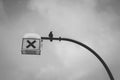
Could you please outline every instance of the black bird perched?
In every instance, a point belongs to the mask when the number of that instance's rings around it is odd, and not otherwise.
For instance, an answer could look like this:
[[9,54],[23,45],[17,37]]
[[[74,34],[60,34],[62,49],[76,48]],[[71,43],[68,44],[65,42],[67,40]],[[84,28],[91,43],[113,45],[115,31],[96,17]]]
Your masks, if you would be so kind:
[[49,36],[51,43],[52,41],[53,35],[52,31],[50,31]]

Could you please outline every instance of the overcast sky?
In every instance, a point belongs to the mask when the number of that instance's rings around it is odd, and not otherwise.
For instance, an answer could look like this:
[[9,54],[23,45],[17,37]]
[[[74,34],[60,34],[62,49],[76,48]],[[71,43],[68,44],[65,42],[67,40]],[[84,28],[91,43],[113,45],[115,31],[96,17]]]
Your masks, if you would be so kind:
[[54,41],[51,43],[48,41],[43,41],[43,45],[41,55],[36,56],[30,55],[21,55],[21,49],[22,37],[25,35],[23,34],[32,32],[40,34],[40,36],[48,36],[49,32],[53,30],[54,36],[59,37],[59,36],[64,37],[71,38],[82,42],[86,44],[96,51],[105,61],[108,65],[116,80],[120,80],[120,42],[119,44],[120,38],[120,0],[0,0],[0,80],[110,80],[102,64],[98,61],[96,57],[92,55],[89,51],[73,43],[67,42],[62,42]]

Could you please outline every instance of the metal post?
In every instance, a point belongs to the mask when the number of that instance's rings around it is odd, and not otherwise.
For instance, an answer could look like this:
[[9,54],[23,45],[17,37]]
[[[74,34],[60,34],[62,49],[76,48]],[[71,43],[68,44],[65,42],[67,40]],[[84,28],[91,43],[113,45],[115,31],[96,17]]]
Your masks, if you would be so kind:
[[[114,78],[109,68],[103,59],[92,49],[86,45],[78,41],[72,39],[66,38],[60,38],[62,37],[57,38],[53,37],[52,40],[66,41],[72,42],[77,44],[85,48],[90,51],[93,55],[97,57],[97,59],[101,62],[108,74],[110,78],[110,80],[114,80]],[[51,38],[47,37],[41,37],[42,40],[51,40]]]

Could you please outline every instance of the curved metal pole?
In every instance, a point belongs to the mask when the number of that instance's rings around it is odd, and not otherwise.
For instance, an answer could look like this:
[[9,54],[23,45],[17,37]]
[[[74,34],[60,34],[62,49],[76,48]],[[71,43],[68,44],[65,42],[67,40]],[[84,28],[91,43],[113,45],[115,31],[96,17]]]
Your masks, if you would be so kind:
[[72,39],[66,38],[60,38],[62,37],[57,38],[53,38],[45,37],[41,37],[42,40],[56,40],[63,41],[61,40],[66,41],[67,41],[75,43],[85,48],[90,51],[93,55],[97,57],[100,62],[101,62],[108,74],[110,78],[110,80],[114,80],[114,78],[109,68],[103,59],[92,49],[86,45],[78,41]]

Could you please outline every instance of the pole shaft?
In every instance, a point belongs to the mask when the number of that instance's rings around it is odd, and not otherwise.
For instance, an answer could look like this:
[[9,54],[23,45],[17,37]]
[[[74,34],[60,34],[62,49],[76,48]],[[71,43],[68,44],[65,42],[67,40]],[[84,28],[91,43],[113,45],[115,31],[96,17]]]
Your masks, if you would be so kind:
[[[71,39],[67,38],[63,38],[59,37],[60,38],[53,38],[51,39],[53,40],[66,41],[72,42],[77,44],[85,48],[90,51],[93,55],[97,57],[97,59],[101,62],[108,74],[110,78],[110,80],[114,80],[114,78],[109,68],[105,62],[93,49],[82,43],[78,41]],[[50,40],[51,38],[47,37],[41,37],[42,40]]]

